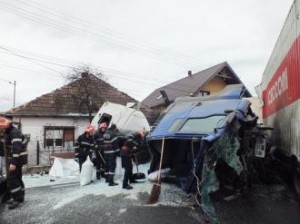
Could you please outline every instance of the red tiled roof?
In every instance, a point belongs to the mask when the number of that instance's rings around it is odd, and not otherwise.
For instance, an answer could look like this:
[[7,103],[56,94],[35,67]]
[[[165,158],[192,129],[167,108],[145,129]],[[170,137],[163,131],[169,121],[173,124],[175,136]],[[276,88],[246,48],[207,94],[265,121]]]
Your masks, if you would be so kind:
[[[79,79],[51,92],[52,93],[45,94],[27,103],[9,111],[4,114],[9,115],[16,115],[39,116],[67,116],[71,114],[86,114],[89,112],[85,106],[80,106],[75,100],[74,96],[79,97],[84,95],[83,91],[80,92],[81,87],[85,79],[81,78]],[[93,112],[97,112],[99,108],[100,108],[104,101],[108,101],[124,105],[128,102],[138,102],[135,99],[120,91],[106,82],[99,78],[93,75],[89,74],[88,78],[92,80],[89,83],[89,91],[90,95],[89,99],[93,106]]]

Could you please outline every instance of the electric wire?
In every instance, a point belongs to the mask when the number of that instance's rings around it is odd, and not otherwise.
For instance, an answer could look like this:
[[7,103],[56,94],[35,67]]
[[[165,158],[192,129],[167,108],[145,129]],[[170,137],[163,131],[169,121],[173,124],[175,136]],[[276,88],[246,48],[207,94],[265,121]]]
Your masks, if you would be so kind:
[[[37,10],[46,12],[52,15],[60,17],[67,20],[83,24],[86,28],[86,26],[100,31],[103,35],[103,32],[110,36],[108,37],[110,38],[116,38],[120,39],[124,42],[125,35],[117,32],[106,27],[102,27],[92,22],[83,20],[83,19],[72,16],[52,9],[46,6],[39,3],[28,0],[26,1],[19,0],[20,3],[22,3],[26,6],[30,5]],[[129,37],[129,38],[134,40],[134,43],[129,43],[138,46],[142,46],[156,51],[160,54],[166,52],[152,43],[151,43],[144,40],[142,41],[138,39],[135,37]],[[172,51],[167,54],[170,54],[177,55],[178,58],[182,58],[186,60],[195,60],[195,63],[199,64],[199,61],[194,59],[190,56],[186,55],[181,52],[176,52],[178,51],[170,50]],[[140,44],[135,44],[138,42]]]
[[0,49],[4,50],[18,57],[22,58],[31,62],[34,64],[38,65],[47,69],[56,73],[58,73],[62,74],[61,72],[49,67],[42,64],[36,61],[35,59],[24,56],[14,52],[1,46],[0,45]]
[[[42,74],[38,71],[29,70],[25,68],[21,67],[18,66],[18,67],[5,64],[1,63],[0,64],[1,72],[2,70],[15,71],[20,71],[30,73],[30,75],[38,76],[39,77],[44,76],[42,77],[48,76],[46,77],[52,80],[56,80],[58,79],[52,76],[54,75],[50,75],[46,73],[42,73]],[[4,68],[2,67],[3,65],[4,67]]]
[[[34,57],[35,53],[30,52],[21,50],[20,49],[12,48],[5,47],[6,50],[14,51],[15,52],[17,50],[33,56],[32,57],[30,57],[26,56],[32,60],[35,60],[40,62],[47,63],[55,65],[72,69],[77,70],[81,70],[76,67],[75,66],[76,62],[65,59],[61,59],[43,55],[39,54],[37,54],[39,58],[40,56],[44,59],[37,59],[37,57]],[[114,69],[106,68],[102,67],[88,66],[91,67],[93,69],[98,70],[104,72],[110,73],[123,74],[127,76],[128,77],[129,76],[133,78],[137,77],[139,75],[132,73],[126,72]],[[149,79],[148,77],[143,76],[142,79],[145,80],[149,81],[151,84],[160,85],[162,84],[157,82],[153,79]],[[163,83],[171,82],[169,81],[160,79],[160,81],[165,82]],[[64,64],[63,62],[61,63],[60,61],[64,61],[68,62]],[[0,48],[5,48],[2,46],[0,46]]]
[[[104,68],[98,68],[90,66],[96,69],[97,70],[113,77],[119,78],[124,80],[131,81],[141,84],[154,85],[158,87],[162,86],[161,85],[161,82],[157,82],[151,79],[145,78],[144,77],[142,81],[131,75],[137,76],[136,74],[132,73],[127,73],[125,72],[112,69]],[[36,61],[40,62],[40,63],[34,62],[41,66],[41,62],[42,63],[52,64],[53,65],[60,66],[75,70],[76,71],[81,71],[77,67],[73,67],[73,66],[55,62],[50,62],[43,60],[37,59],[32,57],[28,57],[15,52],[5,47],[1,46],[0,45],[0,49],[4,50],[16,56],[29,60],[33,62]],[[169,85],[168,89],[171,89],[187,93],[188,95],[190,94],[190,90],[185,89],[181,88],[171,87]],[[122,73],[126,75],[128,76],[126,78],[116,73]],[[60,72],[56,70],[50,69],[51,70],[60,73],[61,75],[65,75]],[[47,66],[42,66],[48,69],[50,68]],[[147,79],[147,82],[143,81]],[[182,85],[183,87],[186,85]],[[188,87],[190,86],[185,86]]]
[[[4,3],[0,1],[0,10],[4,11],[9,12],[35,22],[40,23],[52,28],[67,32],[71,32],[73,34],[83,38],[92,40],[98,42],[107,44],[114,47],[123,48],[123,50],[139,51],[140,52],[146,53],[153,59],[157,60],[158,57],[163,58],[165,62],[167,60],[172,60],[176,59],[176,64],[178,67],[178,62],[182,63],[189,64],[180,59],[166,54],[157,53],[153,55],[153,52],[149,50],[145,51],[133,45],[130,46],[116,41],[112,41],[111,39],[104,38],[94,31],[89,31],[85,29],[78,28],[74,26],[67,24],[62,23],[47,17],[45,15],[41,16],[35,13],[13,5],[12,4]],[[153,56],[149,55],[150,52]],[[191,65],[194,66],[196,65]]]
[[[181,89],[179,90],[181,91],[186,91],[184,92],[189,93],[189,91]],[[69,67],[70,69],[70,66],[63,65],[59,64],[62,66]],[[36,59],[35,60],[38,60],[40,62],[45,62],[37,59]],[[52,64],[58,65],[58,63],[54,63]],[[30,58],[28,59],[33,60],[35,59]],[[174,87],[170,87],[168,88],[172,88]],[[180,89],[176,89],[178,90]],[[49,61],[49,63],[50,63],[50,62]]]
[[0,78],[0,80],[6,82],[10,84],[14,83],[13,82],[2,78]]

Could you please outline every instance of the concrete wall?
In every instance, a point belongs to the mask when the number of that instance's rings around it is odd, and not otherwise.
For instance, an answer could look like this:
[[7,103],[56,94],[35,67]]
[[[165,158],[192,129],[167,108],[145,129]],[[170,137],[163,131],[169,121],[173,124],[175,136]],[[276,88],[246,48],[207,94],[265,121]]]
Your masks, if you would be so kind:
[[14,121],[18,122],[20,121],[22,125],[22,131],[24,135],[30,135],[30,141],[28,145],[28,165],[32,166],[33,165],[37,165],[37,144],[39,141],[40,150],[39,165],[49,165],[50,161],[50,153],[54,150],[63,150],[62,147],[54,149],[44,147],[44,141],[45,137],[44,135],[45,131],[45,127],[74,127],[75,140],[80,134],[84,132],[85,129],[89,122],[87,118],[77,118],[68,117],[64,118],[32,117],[24,117],[20,118],[18,117],[14,117]]

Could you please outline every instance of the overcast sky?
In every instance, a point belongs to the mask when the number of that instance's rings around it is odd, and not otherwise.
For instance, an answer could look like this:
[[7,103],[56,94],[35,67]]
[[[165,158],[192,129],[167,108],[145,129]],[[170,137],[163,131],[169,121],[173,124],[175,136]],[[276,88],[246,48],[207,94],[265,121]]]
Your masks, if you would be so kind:
[[254,87],[259,84],[265,67],[293,1],[291,0],[133,0],[0,0],[0,113],[13,107],[13,85],[8,82],[16,81],[16,107],[58,88],[66,83],[65,75],[78,66],[87,65],[101,72],[111,84],[138,100],[142,100],[155,89],[186,76],[188,69],[195,73],[226,60],[250,91],[254,94]]

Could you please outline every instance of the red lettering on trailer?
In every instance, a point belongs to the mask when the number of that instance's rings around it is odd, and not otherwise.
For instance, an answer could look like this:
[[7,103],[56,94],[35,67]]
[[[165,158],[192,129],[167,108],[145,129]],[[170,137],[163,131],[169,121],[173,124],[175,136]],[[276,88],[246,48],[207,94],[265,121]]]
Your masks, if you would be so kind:
[[299,36],[294,42],[292,46],[288,52],[286,56],[281,63],[265,89],[262,94],[264,103],[263,110],[263,119],[273,114],[294,102],[300,98],[300,60],[299,56],[300,52],[300,36]]
[[288,75],[287,68],[286,68],[271,87],[267,94],[268,94],[267,101],[268,106],[271,106],[274,102],[274,101],[288,90]]

